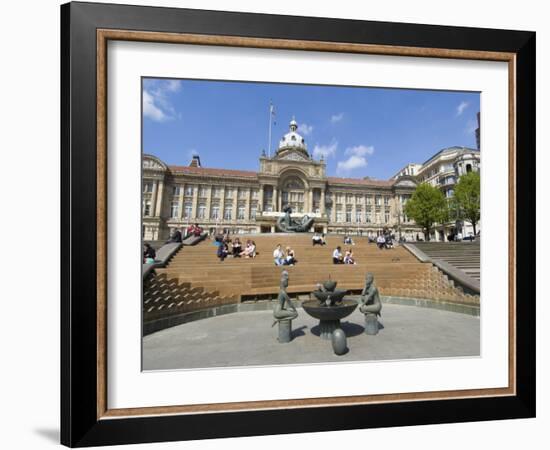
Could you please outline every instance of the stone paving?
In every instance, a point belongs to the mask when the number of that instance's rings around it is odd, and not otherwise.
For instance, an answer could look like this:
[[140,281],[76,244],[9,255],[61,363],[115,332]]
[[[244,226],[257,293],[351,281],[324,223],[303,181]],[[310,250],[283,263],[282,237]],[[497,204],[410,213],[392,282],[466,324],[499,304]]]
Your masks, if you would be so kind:
[[342,321],[342,329],[346,332],[349,353],[337,357],[332,350],[331,342],[319,338],[318,322],[299,308],[299,316],[293,323],[293,340],[283,345],[277,342],[277,326],[271,327],[273,320],[271,310],[235,313],[187,323],[154,333],[143,338],[143,370],[165,370],[199,368],[300,364],[346,361],[392,360],[424,358],[471,357],[480,355],[480,318],[471,315],[429,308],[391,304],[384,304],[380,321],[382,327],[376,336],[364,335],[364,316],[357,310]]

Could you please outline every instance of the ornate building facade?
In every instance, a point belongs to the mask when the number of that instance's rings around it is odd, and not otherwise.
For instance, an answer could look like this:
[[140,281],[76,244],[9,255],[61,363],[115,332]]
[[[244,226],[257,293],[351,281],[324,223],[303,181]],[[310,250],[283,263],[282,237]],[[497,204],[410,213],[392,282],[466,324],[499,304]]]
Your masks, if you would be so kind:
[[[480,169],[480,150],[466,147],[449,147],[438,152],[422,164],[411,163],[401,169],[392,179],[397,181],[403,176],[412,176],[420,183],[428,183],[440,189],[446,198],[450,199],[454,194],[454,188],[460,176],[473,171],[477,173]],[[458,221],[454,220],[444,224],[437,224],[432,231],[431,239],[438,241],[446,241],[449,234],[456,232],[466,236],[473,234],[473,228],[469,222]],[[480,224],[476,228],[480,230]]]
[[276,231],[276,221],[283,213],[283,206],[288,204],[292,207],[293,215],[299,217],[305,215],[315,218],[312,230],[320,232],[374,236],[388,228],[412,241],[421,229],[403,214],[403,205],[412,194],[417,184],[416,178],[407,175],[390,180],[326,177],[326,163],[322,160],[315,160],[308,152],[304,138],[298,132],[298,124],[292,119],[289,132],[280,140],[276,153],[271,157],[264,155],[259,157],[259,171],[246,171],[203,167],[198,156],[194,156],[189,166],[169,165],[152,155],[143,155],[142,235],[144,240],[163,240],[169,237],[173,229],[186,227],[191,223],[197,223],[207,231],[226,230],[232,233],[267,233]]

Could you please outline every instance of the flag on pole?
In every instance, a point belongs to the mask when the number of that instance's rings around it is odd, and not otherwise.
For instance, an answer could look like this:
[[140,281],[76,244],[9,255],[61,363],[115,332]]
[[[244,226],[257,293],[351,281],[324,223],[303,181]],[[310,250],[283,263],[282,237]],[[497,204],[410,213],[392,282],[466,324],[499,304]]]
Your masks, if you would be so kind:
[[274,126],[275,124],[276,126],[276,118],[275,120],[276,114],[275,109],[273,104],[271,102],[270,105],[270,111]]

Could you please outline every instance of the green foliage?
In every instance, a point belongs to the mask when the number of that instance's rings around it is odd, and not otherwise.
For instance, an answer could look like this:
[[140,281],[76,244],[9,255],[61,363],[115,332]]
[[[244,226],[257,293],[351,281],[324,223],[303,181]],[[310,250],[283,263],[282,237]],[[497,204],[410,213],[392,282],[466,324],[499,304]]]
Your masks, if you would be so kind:
[[457,216],[461,219],[469,221],[472,225],[474,229],[474,233],[476,233],[476,226],[480,218],[480,176],[478,172],[470,172],[460,177],[458,182],[455,187],[454,192],[454,203],[456,206]]
[[425,183],[418,185],[410,200],[405,204],[405,212],[407,216],[411,218],[419,225],[423,227],[426,240],[429,240],[430,231],[433,225],[438,222],[443,222],[447,220],[449,216],[449,212],[447,202],[442,192],[437,188]]

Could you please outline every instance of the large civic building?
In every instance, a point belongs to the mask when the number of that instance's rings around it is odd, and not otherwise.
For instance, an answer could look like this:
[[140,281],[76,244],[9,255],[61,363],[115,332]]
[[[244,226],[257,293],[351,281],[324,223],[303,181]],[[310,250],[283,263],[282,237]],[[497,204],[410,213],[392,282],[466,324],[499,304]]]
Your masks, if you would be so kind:
[[267,233],[276,231],[276,220],[283,215],[283,207],[288,204],[296,217],[307,215],[315,219],[312,231],[333,233],[375,236],[387,228],[411,241],[423,233],[420,228],[403,213],[403,206],[414,191],[419,181],[424,181],[424,170],[418,165],[410,165],[410,173],[399,173],[390,180],[326,177],[326,162],[313,158],[308,151],[305,140],[298,132],[298,125],[293,118],[288,133],[283,136],[273,157],[263,154],[259,159],[259,171],[249,171],[204,167],[198,155],[186,166],[169,165],[152,155],[143,155],[142,236],[144,240],[163,240],[169,237],[173,229],[186,227],[189,223],[197,223],[207,231],[224,230],[233,233]]
[[[454,192],[454,188],[460,176],[473,171],[478,172],[480,169],[480,150],[464,147],[450,147],[441,150],[434,155],[422,164],[417,164],[413,163],[409,164],[396,173],[391,179],[398,181],[402,176],[413,176],[418,183],[427,183],[440,189],[447,199],[453,198]],[[466,236],[473,233],[473,227],[469,222],[453,220],[443,224],[437,224],[432,231],[431,240],[442,241],[446,241],[449,234],[456,232]],[[479,223],[476,229],[480,229]]]

